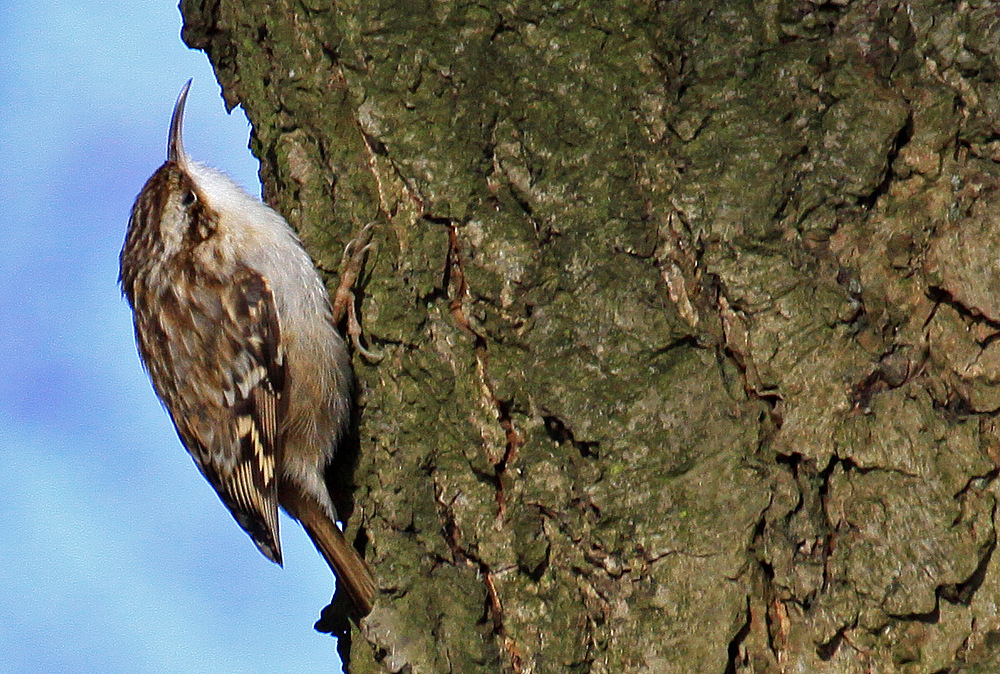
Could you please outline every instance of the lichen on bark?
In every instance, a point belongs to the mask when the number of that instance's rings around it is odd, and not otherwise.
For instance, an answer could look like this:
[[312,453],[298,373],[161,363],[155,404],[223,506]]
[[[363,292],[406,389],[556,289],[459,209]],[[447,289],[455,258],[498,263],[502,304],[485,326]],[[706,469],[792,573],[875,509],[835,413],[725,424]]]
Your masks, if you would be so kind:
[[265,196],[292,221],[321,268],[333,275],[350,232],[378,223],[358,299],[369,341],[387,355],[378,365],[355,359],[362,384],[361,450],[350,532],[363,529],[383,594],[372,618],[351,640],[350,671],[561,672],[993,671],[999,661],[995,506],[1000,457],[1000,319],[997,242],[1000,20],[992,3],[855,1],[690,2],[435,3],[184,0],[185,40],[211,57],[228,105],[242,104],[252,122]]

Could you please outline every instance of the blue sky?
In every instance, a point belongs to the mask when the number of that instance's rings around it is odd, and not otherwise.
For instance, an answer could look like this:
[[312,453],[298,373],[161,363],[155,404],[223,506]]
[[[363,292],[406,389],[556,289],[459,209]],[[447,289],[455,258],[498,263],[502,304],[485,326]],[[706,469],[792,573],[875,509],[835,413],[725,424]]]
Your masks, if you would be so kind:
[[129,312],[117,286],[117,259],[132,202],[147,177],[163,162],[170,111],[184,80],[194,78],[185,116],[185,142],[190,155],[223,169],[258,195],[257,163],[247,149],[249,126],[240,108],[227,116],[207,57],[181,43],[179,12],[172,1],[44,3],[0,1],[0,328],[0,599],[0,672],[336,672],[335,640],[311,629],[333,590],[333,576],[298,525],[283,516],[284,570],[264,559],[220,503],[178,441],[137,360]]

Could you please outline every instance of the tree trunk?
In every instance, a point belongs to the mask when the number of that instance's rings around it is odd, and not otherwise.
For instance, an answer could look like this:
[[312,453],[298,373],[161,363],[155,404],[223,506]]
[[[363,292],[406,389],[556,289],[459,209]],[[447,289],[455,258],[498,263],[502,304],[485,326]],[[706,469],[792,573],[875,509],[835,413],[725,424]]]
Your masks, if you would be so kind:
[[252,122],[265,196],[296,228],[333,287],[344,243],[369,221],[378,224],[358,300],[368,343],[387,356],[375,365],[356,357],[363,409],[350,534],[363,537],[382,592],[375,611],[343,646],[350,671],[477,672],[993,672],[1000,666],[1000,574],[993,557],[1000,441],[1000,8],[989,2],[807,0],[460,3],[183,0],[184,39],[211,57],[228,105],[242,104]]

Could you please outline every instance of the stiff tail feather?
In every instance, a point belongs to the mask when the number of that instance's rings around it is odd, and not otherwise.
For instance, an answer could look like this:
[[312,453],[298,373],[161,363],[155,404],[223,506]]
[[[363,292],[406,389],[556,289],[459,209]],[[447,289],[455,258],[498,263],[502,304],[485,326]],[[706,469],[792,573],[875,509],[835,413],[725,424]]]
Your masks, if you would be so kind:
[[372,609],[375,592],[375,583],[371,570],[322,507],[311,497],[300,497],[294,505],[294,509],[285,506],[304,527],[318,550],[325,559],[352,601],[360,617],[366,616]]

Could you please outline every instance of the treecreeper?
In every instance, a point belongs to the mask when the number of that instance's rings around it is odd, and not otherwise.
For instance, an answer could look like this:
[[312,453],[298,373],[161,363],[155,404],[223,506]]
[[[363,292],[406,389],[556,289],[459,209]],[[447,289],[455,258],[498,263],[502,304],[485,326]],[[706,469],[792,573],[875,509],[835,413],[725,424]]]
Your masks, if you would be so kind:
[[[356,620],[370,612],[376,590],[371,570],[336,524],[337,514],[323,475],[348,431],[355,402],[354,374],[346,344],[337,328],[329,295],[308,253],[282,215],[248,194],[224,173],[189,158],[182,143],[182,121],[190,79],[176,101],[169,129],[166,160],[148,180],[135,201],[120,258],[120,285],[132,309],[139,356],[188,453],[235,519],[267,558],[281,565],[278,506],[301,523],[353,602]],[[358,248],[344,259],[359,260]]]

